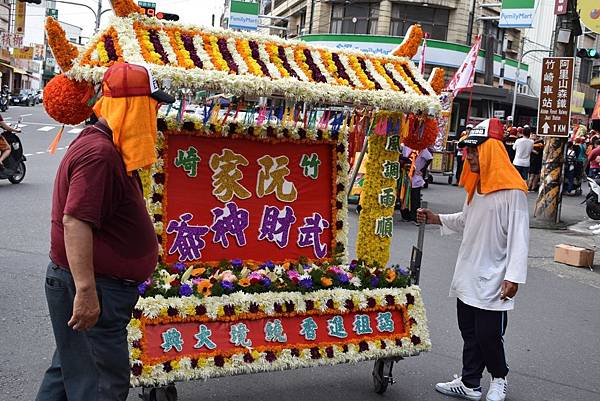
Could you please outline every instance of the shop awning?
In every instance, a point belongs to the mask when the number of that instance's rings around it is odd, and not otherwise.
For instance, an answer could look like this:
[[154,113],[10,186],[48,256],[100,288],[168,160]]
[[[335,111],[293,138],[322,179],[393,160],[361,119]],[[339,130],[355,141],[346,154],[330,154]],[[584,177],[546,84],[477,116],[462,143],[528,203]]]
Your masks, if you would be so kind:
[[6,67],[11,69],[15,69],[14,68],[12,65],[6,63],[0,62],[0,66]]
[[28,75],[30,74],[25,70],[19,69],[21,68],[13,67],[13,71],[17,74]]

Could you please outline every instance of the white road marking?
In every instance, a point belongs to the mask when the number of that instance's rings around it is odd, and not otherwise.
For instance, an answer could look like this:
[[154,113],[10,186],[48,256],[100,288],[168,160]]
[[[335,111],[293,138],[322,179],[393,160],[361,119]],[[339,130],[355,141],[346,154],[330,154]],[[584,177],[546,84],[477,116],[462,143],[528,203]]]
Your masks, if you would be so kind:
[[41,155],[39,154],[44,154],[47,152],[36,152],[36,154]]
[[70,130],[69,129],[68,133],[73,134],[79,134],[82,130],[83,132],[83,128],[74,128]]
[[21,117],[25,117],[33,115],[30,113],[28,114],[23,114],[19,116]]
[[28,157],[34,155],[32,154],[24,154],[24,156]]
[[16,124],[16,127],[19,128],[27,127],[29,125],[23,124]]
[[5,117],[4,120],[10,120],[13,118],[11,117]]
[[43,126],[45,127],[38,128],[37,131],[40,131],[47,132],[52,130],[56,127],[52,126]]

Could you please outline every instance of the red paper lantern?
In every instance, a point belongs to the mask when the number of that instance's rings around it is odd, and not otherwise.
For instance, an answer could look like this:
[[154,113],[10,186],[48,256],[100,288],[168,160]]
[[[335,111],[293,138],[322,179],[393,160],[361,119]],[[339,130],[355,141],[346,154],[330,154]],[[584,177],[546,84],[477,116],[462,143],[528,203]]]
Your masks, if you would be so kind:
[[65,75],[61,74],[56,76],[45,86],[44,91],[43,102],[46,112],[55,120],[61,123],[71,125],[76,125],[87,119],[92,113],[92,108],[86,104],[94,96],[94,88],[90,83],[83,81],[75,81],[68,78]]

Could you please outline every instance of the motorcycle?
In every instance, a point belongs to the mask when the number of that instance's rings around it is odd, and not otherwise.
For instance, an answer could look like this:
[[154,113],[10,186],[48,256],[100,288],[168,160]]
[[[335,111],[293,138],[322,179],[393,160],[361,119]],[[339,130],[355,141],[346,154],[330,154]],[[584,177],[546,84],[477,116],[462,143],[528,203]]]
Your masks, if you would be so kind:
[[11,147],[11,152],[8,158],[3,161],[4,169],[0,170],[0,179],[8,179],[13,184],[18,184],[24,179],[26,172],[26,164],[25,166],[26,157],[24,156],[21,142],[19,138],[14,132],[4,131],[2,135]]
[[594,220],[600,220],[600,201],[599,203],[600,195],[600,179],[596,179],[588,177],[586,178],[590,187],[590,191],[587,195],[585,200],[581,203],[586,203],[586,213],[588,217]]

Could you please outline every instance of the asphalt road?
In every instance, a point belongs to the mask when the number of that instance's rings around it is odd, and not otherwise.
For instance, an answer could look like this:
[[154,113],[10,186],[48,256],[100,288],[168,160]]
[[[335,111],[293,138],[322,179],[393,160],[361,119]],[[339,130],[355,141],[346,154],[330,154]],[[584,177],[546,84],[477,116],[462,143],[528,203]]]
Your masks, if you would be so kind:
[[[25,152],[28,156],[27,175],[20,185],[12,185],[5,180],[0,182],[0,228],[0,374],[0,400],[22,401],[33,400],[43,372],[48,365],[54,346],[43,291],[43,278],[48,259],[49,216],[53,177],[66,145],[77,135],[67,126],[57,154],[51,156],[45,151],[59,127],[45,115],[40,105],[34,108],[14,107],[2,116],[14,122],[22,114],[24,127],[21,136]],[[552,247],[559,242],[581,243],[595,247],[595,239],[566,231],[532,230],[528,284],[520,288],[515,311],[509,314],[508,332],[505,341],[510,367],[508,400],[588,401],[600,399],[598,384],[600,370],[600,273],[565,267],[552,263]],[[435,228],[427,228],[421,283],[427,308],[433,347],[431,352],[401,361],[394,368],[396,383],[382,397],[372,392],[371,375],[372,363],[258,374],[178,384],[179,400],[326,400],[330,401],[377,400],[435,401],[448,399],[433,390],[434,382],[450,380],[453,373],[460,373],[461,341],[455,318],[455,300],[448,298],[447,294],[460,241],[459,237],[441,237]],[[433,209],[448,212],[460,209],[464,198],[462,189],[446,185],[433,185],[423,193]],[[408,264],[409,250],[416,240],[417,231],[415,225],[397,222],[395,226],[392,261]],[[586,217],[576,198],[566,198],[563,210],[564,218],[574,223]],[[351,242],[356,238],[357,215],[350,212]],[[137,399],[138,389],[131,390],[130,400]]]

